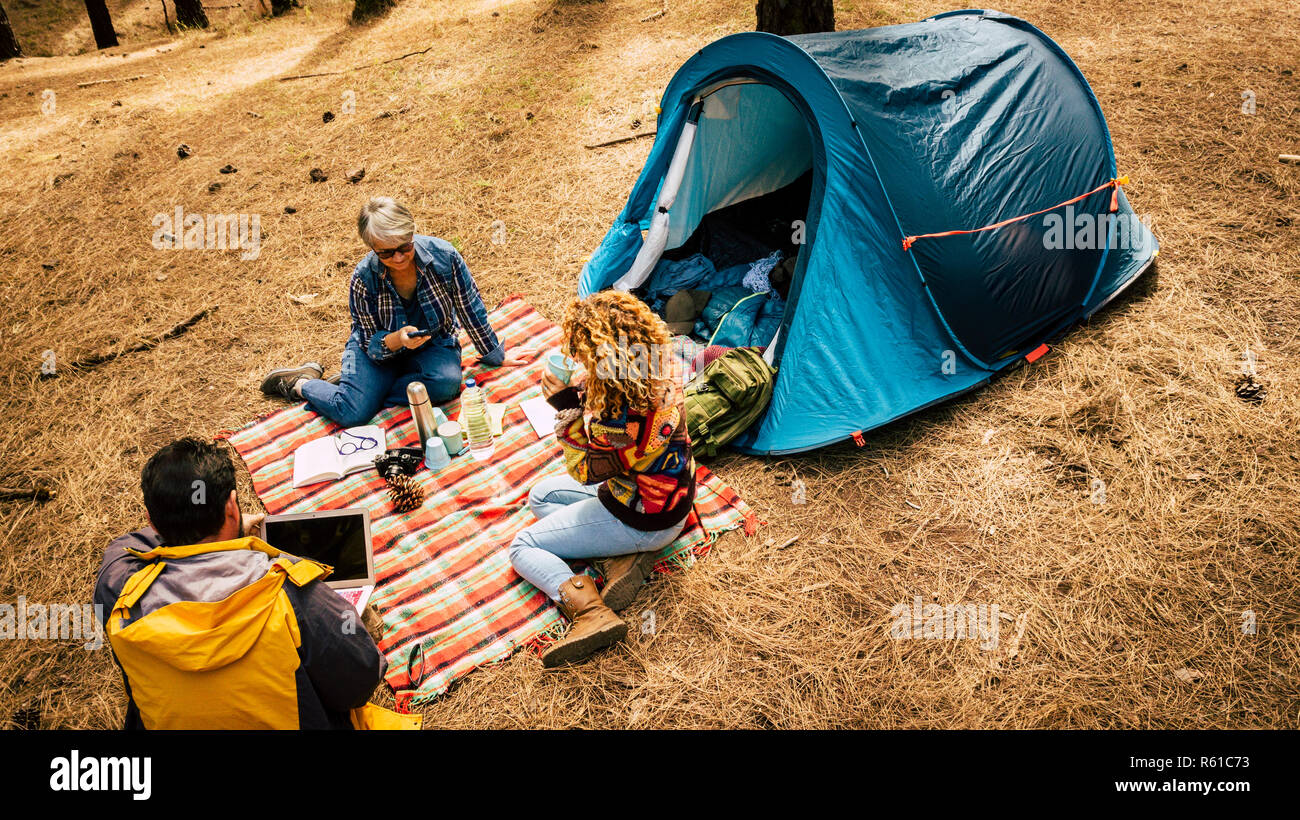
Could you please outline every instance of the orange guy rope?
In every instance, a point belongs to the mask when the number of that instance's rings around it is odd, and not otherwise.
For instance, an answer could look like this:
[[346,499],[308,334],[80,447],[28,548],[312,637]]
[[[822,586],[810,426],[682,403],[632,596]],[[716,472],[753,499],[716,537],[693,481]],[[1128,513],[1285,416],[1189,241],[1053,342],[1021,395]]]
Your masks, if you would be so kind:
[[916,240],[924,238],[931,238],[974,233],[995,229],[1075,203],[1107,188],[1113,188],[1109,210],[1113,213],[1118,210],[1118,197],[1119,187],[1129,183],[1129,179],[1126,175],[1112,179],[1104,184],[1085,193],[1045,209],[1031,213],[1018,216],[979,228],[966,230],[956,230],[903,237],[902,245],[905,252],[910,252],[912,246]]

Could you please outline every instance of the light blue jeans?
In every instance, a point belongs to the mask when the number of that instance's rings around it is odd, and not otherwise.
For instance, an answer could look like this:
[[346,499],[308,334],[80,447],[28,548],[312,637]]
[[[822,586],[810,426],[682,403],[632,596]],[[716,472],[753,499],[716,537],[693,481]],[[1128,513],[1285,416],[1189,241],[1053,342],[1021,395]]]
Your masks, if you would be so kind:
[[583,485],[566,474],[541,480],[529,493],[530,507],[539,520],[517,534],[510,547],[510,559],[516,571],[553,600],[559,601],[559,586],[575,575],[565,560],[600,558],[661,549],[673,542],[685,527],[685,520],[664,530],[644,531],[629,527],[607,510],[596,495],[598,485]]

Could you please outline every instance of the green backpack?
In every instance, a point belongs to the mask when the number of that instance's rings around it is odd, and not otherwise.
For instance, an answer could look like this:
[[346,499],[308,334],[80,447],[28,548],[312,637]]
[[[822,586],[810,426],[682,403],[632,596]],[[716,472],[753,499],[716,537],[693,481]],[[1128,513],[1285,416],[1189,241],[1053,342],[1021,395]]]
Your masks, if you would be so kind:
[[737,348],[727,352],[706,366],[685,389],[685,415],[694,454],[712,458],[726,444],[741,435],[765,410],[771,398],[776,371],[753,348]]

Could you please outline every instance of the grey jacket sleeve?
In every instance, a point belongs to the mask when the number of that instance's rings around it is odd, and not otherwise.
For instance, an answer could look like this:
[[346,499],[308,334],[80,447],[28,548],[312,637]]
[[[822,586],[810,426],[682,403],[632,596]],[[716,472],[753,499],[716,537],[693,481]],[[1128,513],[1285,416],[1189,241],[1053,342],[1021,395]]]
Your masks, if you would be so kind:
[[[161,545],[161,539],[151,526],[117,537],[106,547],[97,576],[94,591],[95,611],[103,629],[107,630],[107,620],[127,580],[146,563],[124,551],[128,547],[142,551],[147,551]],[[138,709],[133,698],[129,681],[124,671],[113,654],[114,662],[121,673],[127,704],[123,728],[127,730],[141,730],[145,728]]]
[[133,574],[145,566],[145,562],[126,552],[126,548],[147,551],[161,545],[161,538],[151,526],[115,538],[107,547],[103,556],[96,580],[94,592],[94,602],[97,606],[96,615],[104,625],[126,582]]

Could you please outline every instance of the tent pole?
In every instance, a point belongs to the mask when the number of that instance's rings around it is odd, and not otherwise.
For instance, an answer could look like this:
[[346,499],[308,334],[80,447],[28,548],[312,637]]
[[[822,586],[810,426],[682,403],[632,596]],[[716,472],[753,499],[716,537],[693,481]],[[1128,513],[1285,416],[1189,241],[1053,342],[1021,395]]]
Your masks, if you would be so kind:
[[642,285],[659,261],[667,243],[670,217],[669,212],[676,198],[692,148],[702,106],[698,98],[692,105],[664,179],[649,231],[629,270],[612,284],[614,289],[626,292]]

